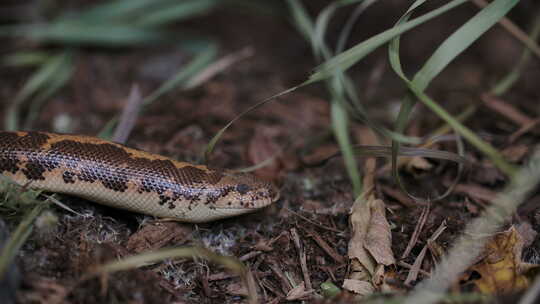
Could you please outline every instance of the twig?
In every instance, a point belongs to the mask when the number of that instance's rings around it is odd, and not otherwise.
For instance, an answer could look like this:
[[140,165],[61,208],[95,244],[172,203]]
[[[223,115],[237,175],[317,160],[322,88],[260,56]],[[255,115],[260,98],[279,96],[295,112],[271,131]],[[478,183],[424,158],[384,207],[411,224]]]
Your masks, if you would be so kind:
[[426,205],[426,203],[421,201],[416,202],[409,197],[400,190],[387,186],[380,186],[381,190],[387,195],[391,197],[404,206],[408,208],[414,208],[418,206]]
[[279,280],[281,285],[283,294],[286,294],[293,288],[289,281],[276,261],[272,259],[268,265],[270,268],[274,273]]
[[412,249],[416,244],[418,240],[419,235],[426,222],[430,210],[429,205],[423,209],[419,219],[407,246],[401,257],[401,259],[405,259],[410,253]]
[[318,234],[312,231],[308,230],[307,231],[309,235],[333,260],[340,264],[344,263],[345,260],[343,256],[337,253],[333,248],[329,246],[327,242],[322,239]]
[[264,288],[269,290],[275,295],[279,298],[284,298],[285,296],[285,294],[284,294],[272,286],[270,282],[267,280],[261,280],[261,284]]
[[428,244],[435,241],[446,228],[446,221],[443,221],[436,231],[433,234],[428,240],[417,257],[404,283],[406,285],[410,285],[410,283],[416,280],[420,271],[420,268],[423,261],[428,248]]
[[252,251],[240,257],[239,260],[243,262],[252,258],[256,257],[261,254],[262,254],[262,251]]
[[[410,264],[403,261],[398,261],[397,264],[402,267],[409,269],[412,269],[413,266]],[[428,277],[430,276],[430,273],[422,269],[419,269],[419,273],[420,273],[425,276]]]
[[297,249],[299,256],[300,264],[302,271],[304,279],[306,290],[312,290],[312,283],[311,283],[309,271],[307,265],[307,259],[303,244],[302,244],[298,233],[296,229],[292,228],[290,232],[294,243]]
[[329,227],[312,220],[307,218],[300,214],[290,209],[286,208],[284,209],[290,212],[296,216],[300,218],[313,224],[314,225],[323,229],[335,232],[342,234],[346,232],[333,228]]

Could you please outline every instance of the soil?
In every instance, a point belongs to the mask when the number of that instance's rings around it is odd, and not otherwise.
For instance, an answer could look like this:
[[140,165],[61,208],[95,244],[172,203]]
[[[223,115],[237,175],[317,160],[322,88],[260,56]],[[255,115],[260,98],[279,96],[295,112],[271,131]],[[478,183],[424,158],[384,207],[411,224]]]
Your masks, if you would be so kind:
[[[200,245],[220,254],[239,258],[254,275],[261,303],[282,303],[296,283],[305,281],[305,271],[301,267],[301,251],[305,252],[309,281],[319,295],[322,283],[331,282],[340,288],[351,271],[347,250],[352,233],[349,223],[349,213],[355,199],[342,158],[334,158],[322,166],[309,166],[304,163],[318,160],[338,150],[333,137],[323,137],[330,129],[330,97],[323,84],[314,84],[282,97],[239,119],[222,137],[209,161],[212,166],[230,168],[248,167],[277,154],[276,160],[256,174],[277,184],[281,190],[281,199],[271,207],[249,215],[198,225],[164,222],[154,218],[101,206],[75,197],[61,196],[61,200],[80,215],[55,207],[51,208],[58,221],[54,228],[42,232],[38,227],[24,245],[16,260],[21,276],[21,286],[17,293],[18,303],[240,303],[246,301],[245,290],[239,277],[218,264],[199,259],[174,259],[93,279],[81,280],[87,273],[104,262],[160,248]],[[265,14],[224,8],[176,26],[193,30],[217,39],[220,57],[249,48],[251,55],[235,63],[194,89],[173,91],[148,106],[141,114],[126,144],[133,147],[187,161],[197,161],[209,140],[230,120],[256,102],[305,81],[317,64],[309,46],[291,24],[285,8],[278,6],[277,12]],[[175,46],[146,48],[82,49],[76,56],[75,73],[69,84],[47,102],[32,125],[34,130],[55,131],[67,120],[69,133],[96,135],[107,122],[122,112],[133,84],[146,96],[189,60],[191,55]],[[473,168],[465,173],[455,191],[442,201],[427,203],[415,202],[400,190],[388,170],[379,170],[375,177],[375,195],[385,202],[387,219],[391,227],[392,251],[401,264],[391,266],[397,288],[405,292],[427,276],[422,272],[414,283],[403,284],[416,257],[443,220],[447,227],[435,243],[445,253],[470,220],[478,216],[508,180],[485,156],[466,143],[466,157],[473,162]],[[499,26],[495,26],[448,67],[426,91],[451,113],[458,114],[470,103],[478,103],[478,111],[466,123],[475,133],[501,151],[516,165],[525,164],[540,140],[540,128],[532,128],[511,141],[510,137],[522,126],[481,102],[482,96],[515,65],[523,46]],[[406,87],[388,66],[386,48],[380,48],[352,69],[350,74],[372,118],[383,125],[391,126]],[[409,76],[418,69],[438,45],[454,30],[478,10],[468,4],[403,36],[401,40],[402,61]],[[410,192],[421,197],[437,197],[455,177],[455,165],[430,159],[428,167],[403,167],[400,172]],[[534,120],[540,118],[538,80],[540,76],[540,60],[533,56],[516,85],[501,98],[504,104]],[[406,8],[402,1],[385,1],[370,9],[354,28],[349,45],[353,45],[391,26]],[[8,105],[32,73],[32,69],[7,67],[0,70],[1,124]],[[531,194],[506,226],[528,223],[533,231],[540,232],[540,192]],[[425,136],[442,125],[442,120],[419,104],[408,128],[409,135]],[[529,29],[534,1],[522,1],[509,17]],[[538,263],[540,238],[535,236],[523,250],[524,262]],[[415,230],[418,220],[427,209],[428,217],[408,257],[400,259]],[[10,38],[0,47],[2,55],[33,47],[27,42]],[[330,24],[328,42],[334,43],[346,14]],[[361,123],[351,123],[351,135],[355,143],[362,142]],[[437,149],[455,151],[455,144],[450,141],[437,144]],[[326,1],[317,1],[308,6],[314,15]],[[312,293],[290,302],[321,300]],[[435,260],[430,257],[421,268],[429,273]],[[303,150],[318,138],[323,140],[302,154]],[[388,162],[380,158],[376,168],[383,168]],[[7,222],[13,228],[18,222],[12,219]],[[295,234],[299,237],[300,247],[295,246]],[[349,296],[343,293],[342,300],[346,303]],[[358,158],[362,168],[366,159]],[[45,46],[53,51],[58,46]]]

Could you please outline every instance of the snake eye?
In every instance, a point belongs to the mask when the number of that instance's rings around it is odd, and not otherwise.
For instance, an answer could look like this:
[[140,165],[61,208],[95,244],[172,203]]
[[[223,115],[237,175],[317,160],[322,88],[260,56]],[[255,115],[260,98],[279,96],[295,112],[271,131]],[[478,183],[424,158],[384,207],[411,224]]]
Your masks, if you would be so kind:
[[237,191],[241,194],[246,194],[250,189],[250,187],[248,185],[244,184],[239,184],[238,186],[237,184],[236,191]]

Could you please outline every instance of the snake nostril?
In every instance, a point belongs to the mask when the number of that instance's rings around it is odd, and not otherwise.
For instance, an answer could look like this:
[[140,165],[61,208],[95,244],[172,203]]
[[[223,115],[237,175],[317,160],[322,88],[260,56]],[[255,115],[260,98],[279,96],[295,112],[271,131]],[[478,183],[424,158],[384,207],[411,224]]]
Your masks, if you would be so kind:
[[246,194],[250,189],[250,187],[248,185],[244,184],[239,184],[238,186],[237,184],[236,190],[241,194]]

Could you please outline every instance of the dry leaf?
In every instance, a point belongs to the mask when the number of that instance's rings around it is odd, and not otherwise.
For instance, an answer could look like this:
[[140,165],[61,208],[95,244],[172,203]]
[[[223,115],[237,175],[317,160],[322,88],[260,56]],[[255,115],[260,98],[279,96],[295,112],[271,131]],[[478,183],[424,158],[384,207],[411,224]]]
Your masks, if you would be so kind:
[[[375,271],[376,262],[364,246],[367,234],[371,216],[368,204],[364,200],[358,199],[354,204],[350,218],[352,234],[353,234],[349,243],[348,255],[350,260],[356,260],[371,274]],[[368,280],[369,276],[364,279]]]
[[473,281],[481,292],[489,294],[501,294],[515,292],[526,288],[529,284],[529,279],[524,275],[520,266],[521,262],[521,253],[523,246],[523,242],[521,237],[515,227],[511,227],[508,231],[495,235],[486,245],[483,259],[471,268],[482,276],[480,279]]
[[385,206],[383,201],[379,199],[367,201],[371,212],[371,217],[365,242],[365,247],[371,254],[378,263],[387,266],[396,263],[391,248],[391,235],[390,226],[386,218],[385,211]]
[[[390,227],[386,219],[384,202],[371,196],[367,201],[361,198],[356,201],[353,207],[350,219],[353,235],[349,243],[348,255],[351,262],[351,273],[350,280],[346,280],[347,284],[344,281],[343,288],[362,295],[366,295],[376,289],[376,282],[379,282],[384,275],[384,267],[381,265],[390,265],[396,262],[391,249],[391,238]],[[379,271],[375,274],[377,268]]]
[[343,288],[350,291],[360,295],[362,296],[366,296],[372,294],[375,290],[375,289],[371,283],[366,281],[357,280],[351,279],[345,279],[343,284]]

